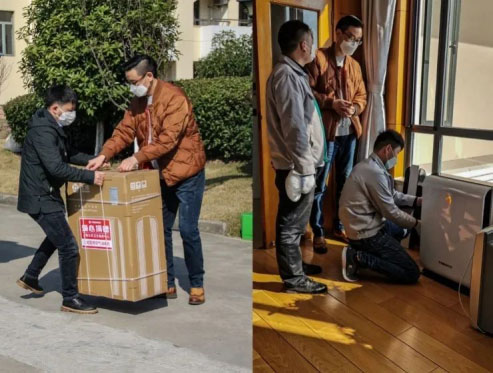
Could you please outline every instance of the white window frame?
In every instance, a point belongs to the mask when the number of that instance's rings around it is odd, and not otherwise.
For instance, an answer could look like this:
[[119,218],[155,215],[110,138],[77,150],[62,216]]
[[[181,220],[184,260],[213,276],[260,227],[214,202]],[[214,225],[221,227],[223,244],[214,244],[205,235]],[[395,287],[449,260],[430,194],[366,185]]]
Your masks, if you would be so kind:
[[[14,12],[12,11],[3,11],[11,14],[11,17],[12,21],[8,22],[4,21],[0,21],[0,26],[2,34],[2,46],[0,49],[0,56],[14,56],[15,54],[15,35],[13,20],[14,16]],[[6,53],[7,43],[6,26],[10,24],[12,32],[11,37],[12,53],[8,54]]]

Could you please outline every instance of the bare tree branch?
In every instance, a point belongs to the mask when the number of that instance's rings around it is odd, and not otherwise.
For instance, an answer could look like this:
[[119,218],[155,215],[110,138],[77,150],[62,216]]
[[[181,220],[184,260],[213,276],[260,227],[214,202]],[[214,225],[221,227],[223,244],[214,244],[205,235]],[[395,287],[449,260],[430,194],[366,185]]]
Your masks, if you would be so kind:
[[1,57],[0,58],[0,94],[3,86],[6,81],[12,70],[12,64],[10,64]]

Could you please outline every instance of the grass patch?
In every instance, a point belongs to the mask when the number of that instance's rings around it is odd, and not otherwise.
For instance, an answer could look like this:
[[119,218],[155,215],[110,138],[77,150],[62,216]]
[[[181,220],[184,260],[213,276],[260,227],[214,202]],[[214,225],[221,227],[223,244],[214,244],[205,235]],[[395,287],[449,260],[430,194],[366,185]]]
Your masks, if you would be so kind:
[[[200,219],[222,221],[227,223],[230,236],[240,237],[240,217],[242,212],[252,212],[252,188],[251,165],[246,162],[232,162],[226,163],[219,161],[209,161],[206,166],[206,186]],[[2,148],[6,140],[0,140],[0,193],[16,195],[18,191],[18,181],[20,166],[20,156],[12,153]]]
[[20,167],[20,156],[4,149],[5,140],[1,138],[0,143],[0,193],[4,194],[8,194],[15,195],[18,193],[18,182]]
[[232,162],[226,163],[219,161],[209,161],[206,166],[206,185],[201,215],[201,219],[223,221],[228,223],[229,235],[234,236],[240,236],[240,217],[242,212],[252,212],[252,178],[251,165],[247,162]]

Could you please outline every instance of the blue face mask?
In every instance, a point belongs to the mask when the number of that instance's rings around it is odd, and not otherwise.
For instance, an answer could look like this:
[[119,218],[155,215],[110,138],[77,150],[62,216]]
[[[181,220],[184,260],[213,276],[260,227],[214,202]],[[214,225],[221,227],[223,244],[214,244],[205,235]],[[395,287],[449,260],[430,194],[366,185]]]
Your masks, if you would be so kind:
[[392,169],[396,164],[397,162],[397,156],[395,155],[394,154],[392,149],[393,157],[386,161],[384,167],[388,170]]

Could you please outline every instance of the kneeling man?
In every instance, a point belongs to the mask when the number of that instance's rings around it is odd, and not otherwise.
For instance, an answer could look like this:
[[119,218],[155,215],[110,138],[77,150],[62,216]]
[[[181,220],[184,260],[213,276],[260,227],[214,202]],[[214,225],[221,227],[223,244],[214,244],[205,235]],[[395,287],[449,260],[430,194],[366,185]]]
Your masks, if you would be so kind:
[[339,214],[351,244],[342,251],[342,268],[344,280],[353,282],[358,280],[357,274],[358,268],[368,268],[384,275],[394,282],[407,283],[417,283],[421,270],[401,245],[400,241],[406,236],[409,230],[415,228],[419,233],[420,221],[400,209],[399,206],[406,206],[421,205],[423,199],[395,191],[393,177],[387,172],[395,166],[398,153],[404,148],[404,141],[400,134],[392,130],[387,130],[378,136],[374,145],[374,152],[365,160],[357,164],[344,186],[340,202]]

